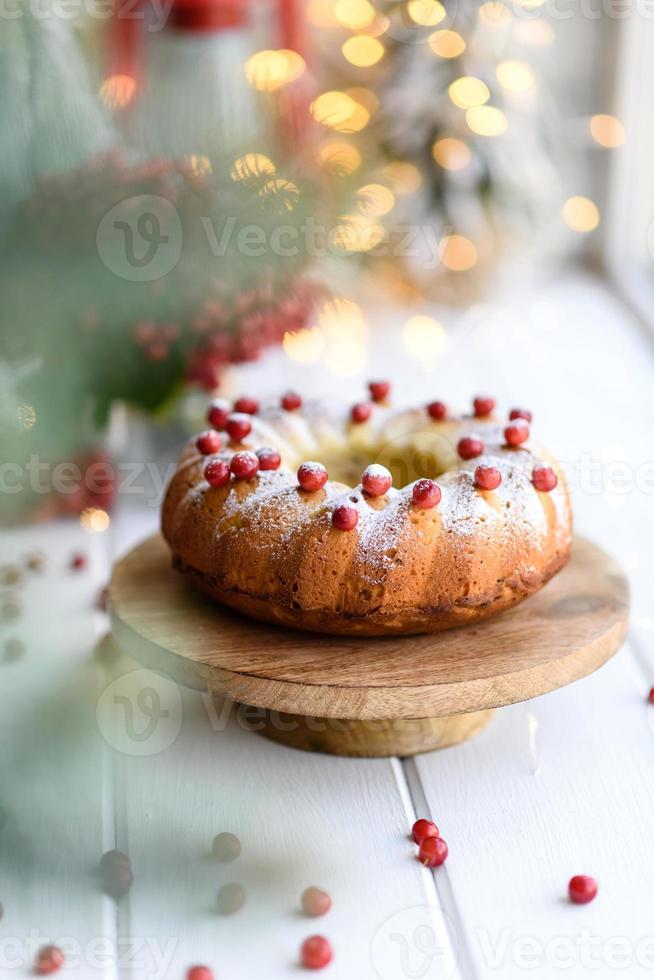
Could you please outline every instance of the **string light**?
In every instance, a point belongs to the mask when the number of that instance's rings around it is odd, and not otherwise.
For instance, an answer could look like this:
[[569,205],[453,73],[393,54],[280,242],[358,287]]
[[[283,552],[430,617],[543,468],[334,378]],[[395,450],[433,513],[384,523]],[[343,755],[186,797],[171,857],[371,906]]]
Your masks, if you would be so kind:
[[134,78],[126,74],[116,74],[106,78],[100,88],[100,99],[106,106],[112,109],[119,108],[125,108],[131,101],[134,96],[136,89],[136,83]]
[[231,171],[231,178],[234,180],[246,180],[257,179],[263,176],[274,174],[277,171],[275,165],[271,159],[265,155],[260,153],[248,153],[234,161]]
[[534,78],[533,73],[529,65],[524,62],[516,60],[509,60],[499,63],[496,69],[496,75],[499,82],[505,89],[515,92],[526,92],[534,86]]
[[410,19],[415,23],[422,26],[434,26],[440,23],[446,17],[446,11],[444,6],[437,0],[408,0],[407,6],[406,10]]
[[357,192],[358,202],[359,209],[365,214],[381,217],[391,211],[395,204],[395,197],[391,190],[383,185],[376,183],[371,183],[361,187]]
[[88,507],[83,510],[80,516],[80,523],[84,530],[93,533],[101,533],[107,530],[110,524],[110,518],[108,513],[103,509],[92,507]]
[[378,63],[385,54],[385,47],[377,38],[364,35],[357,35],[346,40],[342,46],[342,53],[346,60],[355,67],[370,67]]
[[245,72],[248,82],[256,89],[260,91],[274,91],[300,77],[307,68],[303,58],[296,52],[289,49],[280,49],[278,50],[263,50],[255,53],[245,62]]
[[467,144],[461,140],[456,138],[441,138],[435,142],[432,148],[432,152],[435,160],[442,167],[447,170],[455,171],[463,169],[469,164],[471,157],[471,152]]
[[311,104],[310,109],[314,119],[321,124],[345,133],[357,132],[366,126],[371,114],[359,103],[346,93],[338,91],[330,91],[320,94]]
[[323,145],[318,151],[318,158],[319,162],[337,176],[344,176],[352,174],[360,167],[362,160],[361,154],[357,148],[348,143],[342,142],[335,142]]
[[369,0],[338,0],[334,6],[334,16],[340,25],[351,30],[362,30],[370,25],[375,20],[375,10]]
[[300,194],[299,189],[292,181],[281,178],[273,178],[265,183],[258,193],[264,200],[273,202],[279,211],[292,211],[295,207],[299,199]]
[[497,26],[504,26],[511,22],[512,18],[512,13],[506,5],[498,0],[488,0],[479,7],[479,18],[488,26],[494,27]]
[[435,319],[426,315],[415,315],[406,321],[403,328],[403,342],[407,351],[411,356],[420,361],[433,361],[443,352],[446,342],[446,335],[443,326]]
[[588,233],[597,228],[600,222],[600,213],[595,203],[589,198],[582,196],[574,196],[567,199],[563,206],[563,218],[568,227],[579,233]]
[[411,163],[406,161],[394,161],[384,167],[383,172],[384,176],[389,180],[395,193],[399,196],[405,196],[418,190],[422,184],[422,175],[418,167]]
[[592,137],[599,145],[605,148],[615,148],[623,145],[625,141],[625,131],[622,122],[617,118],[611,115],[605,114],[597,114],[590,119],[589,126]]
[[439,255],[444,266],[451,271],[461,272],[469,270],[476,264],[478,256],[474,243],[464,236],[457,234],[443,237],[439,243]]
[[472,76],[463,76],[451,83],[448,89],[448,93],[451,100],[455,105],[461,108],[467,109],[471,107],[483,105],[490,98],[490,92],[484,81]]
[[478,106],[468,110],[466,114],[466,121],[469,128],[476,134],[481,136],[492,137],[501,135],[508,129],[508,122],[504,113],[499,108],[488,106]]
[[429,43],[434,53],[443,58],[450,59],[460,56],[466,50],[466,43],[462,36],[455,31],[445,29],[434,32],[429,38]]

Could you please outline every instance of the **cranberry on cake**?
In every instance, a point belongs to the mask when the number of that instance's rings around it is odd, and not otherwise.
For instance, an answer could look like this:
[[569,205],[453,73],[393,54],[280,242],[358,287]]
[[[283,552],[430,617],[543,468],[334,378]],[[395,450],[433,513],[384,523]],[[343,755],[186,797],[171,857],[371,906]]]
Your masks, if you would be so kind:
[[475,397],[468,413],[460,414],[440,400],[399,412],[390,406],[390,382],[376,381],[369,386],[370,400],[343,407],[311,401],[289,391],[269,406],[244,396],[233,406],[215,402],[209,407],[208,423],[222,427],[188,441],[163,503],[162,528],[175,565],[195,586],[222,603],[258,619],[315,632],[351,635],[407,634],[437,631],[470,623],[502,612],[541,588],[568,561],[571,543],[571,515],[568,491],[558,463],[531,436],[531,412],[517,408],[501,416],[491,395]]

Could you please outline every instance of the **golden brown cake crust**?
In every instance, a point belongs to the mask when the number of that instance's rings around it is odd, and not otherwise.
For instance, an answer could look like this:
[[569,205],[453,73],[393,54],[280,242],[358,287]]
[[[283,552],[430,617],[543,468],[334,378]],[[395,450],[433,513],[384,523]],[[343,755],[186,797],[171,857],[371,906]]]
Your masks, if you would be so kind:
[[[227,459],[237,450],[274,446],[282,454],[283,468],[220,487],[210,487],[202,475],[207,461],[191,440],[183,452],[163,503],[162,528],[177,567],[198,588],[225,604],[258,619],[322,633],[354,635],[406,634],[438,631],[473,622],[506,610],[542,587],[568,560],[571,540],[569,495],[561,470],[545,451],[530,441],[515,449],[504,445],[503,422],[462,416],[434,423],[423,410],[395,413],[376,405],[370,422],[354,426],[334,412],[314,405],[293,414],[270,408],[253,419],[253,431],[242,444],[230,443],[223,456]],[[412,482],[379,498],[367,497],[360,488],[330,481],[313,494],[299,490],[295,470],[304,459],[336,460],[341,453],[340,473],[377,461],[390,465],[402,480],[405,470],[414,481],[432,461],[443,495],[438,507],[422,511],[411,502]],[[558,475],[558,487],[549,493],[538,492],[530,482],[534,465],[546,461]],[[502,484],[494,492],[476,489],[472,476],[480,462],[500,469]],[[475,432],[484,440],[484,455],[468,461],[459,459],[455,448],[461,436]],[[341,502],[355,506],[360,520],[353,531],[342,531],[332,526],[331,513]]]

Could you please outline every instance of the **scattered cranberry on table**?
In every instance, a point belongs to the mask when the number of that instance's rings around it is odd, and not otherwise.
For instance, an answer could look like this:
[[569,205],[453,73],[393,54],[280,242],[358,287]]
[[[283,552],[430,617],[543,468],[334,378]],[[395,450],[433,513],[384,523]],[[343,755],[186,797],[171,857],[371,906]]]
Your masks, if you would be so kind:
[[584,875],[576,875],[569,880],[568,891],[570,901],[576,904],[587,904],[597,896],[598,886],[594,878]]
[[224,430],[226,425],[227,420],[232,411],[230,403],[225,399],[216,399],[210,403],[207,415],[207,420],[212,427],[217,430]]
[[346,504],[341,504],[335,508],[332,514],[332,523],[335,528],[342,531],[351,531],[357,526],[359,516],[356,508]]
[[548,464],[537,464],[532,471],[532,483],[535,489],[541,492],[551,492],[557,485],[558,479],[553,469]]
[[316,935],[308,938],[302,945],[300,953],[301,965],[308,969],[321,969],[327,966],[331,961],[333,957],[333,952],[330,942],[324,937]]
[[228,417],[226,423],[226,427],[228,434],[233,441],[239,442],[246,438],[250,433],[252,428],[251,420],[249,414],[234,412]]
[[446,418],[447,412],[447,407],[445,403],[437,400],[432,402],[427,405],[427,412],[432,419],[438,421],[442,421]]
[[434,838],[434,836],[425,838],[419,846],[418,859],[425,867],[432,868],[437,867],[443,864],[447,858],[448,854],[448,846],[444,839],[439,836]]
[[312,885],[304,891],[301,897],[301,907],[305,915],[315,917],[321,917],[331,910],[332,902],[331,898],[327,892]]
[[412,500],[414,505],[425,510],[433,508],[439,504],[442,496],[440,488],[434,481],[425,478],[417,481],[414,485],[412,491]]
[[301,464],[297,472],[297,476],[300,487],[307,492],[315,492],[323,488],[328,479],[328,474],[326,468],[320,463],[312,461],[308,461]]
[[460,438],[457,446],[457,450],[460,457],[465,460],[468,460],[482,455],[484,451],[484,444],[481,439],[473,436]]
[[83,553],[77,552],[72,555],[70,562],[70,566],[71,570],[76,571],[80,571],[87,567],[87,558]]
[[220,451],[222,443],[222,439],[218,431],[212,429],[203,432],[196,438],[196,446],[198,451],[203,455],[210,455]]
[[517,447],[529,439],[530,433],[529,425],[523,419],[518,419],[508,425],[504,430],[504,437],[507,444],[512,447]]
[[57,947],[53,945],[49,945],[41,948],[37,955],[34,970],[39,975],[48,975],[57,971],[63,966],[65,959],[63,952]]
[[255,415],[259,410],[259,402],[254,398],[242,396],[234,402],[234,408],[235,412],[251,415]]
[[476,396],[473,401],[474,413],[476,417],[486,417],[492,413],[496,404],[495,399],[489,396]]
[[502,476],[500,470],[491,466],[480,465],[475,469],[474,478],[475,486],[480,489],[488,491],[492,491],[498,488],[502,482]]
[[371,417],[372,408],[370,404],[366,403],[356,403],[351,410],[351,419],[353,423],[358,424],[366,422]]
[[275,449],[268,447],[263,447],[257,451],[256,454],[259,460],[260,469],[265,471],[276,470],[281,466],[281,456]]
[[385,467],[379,464],[372,464],[367,467],[362,476],[362,486],[364,491],[370,496],[382,496],[387,493],[392,484],[392,476],[389,470]]
[[440,836],[438,827],[434,822],[428,819],[423,818],[416,821],[412,828],[412,836],[415,842],[419,845],[427,838]]
[[204,478],[211,487],[221,487],[227,484],[230,478],[230,467],[226,460],[218,459],[212,459],[206,465],[204,469]]
[[384,401],[390,393],[391,387],[390,381],[383,381],[371,381],[368,386],[371,397],[373,401],[378,402]]
[[186,980],[214,980],[214,975],[211,969],[204,965],[194,965],[188,969],[186,976]]
[[248,452],[238,452],[231,458],[230,468],[232,472],[237,480],[249,480],[256,476],[259,470],[259,459],[254,453]]
[[531,411],[521,408],[512,408],[509,413],[509,420],[514,421],[512,420],[522,419],[528,423],[531,423],[533,418]]
[[282,396],[281,401],[282,408],[287,411],[295,411],[300,409],[302,405],[302,399],[300,395],[292,391],[288,391]]

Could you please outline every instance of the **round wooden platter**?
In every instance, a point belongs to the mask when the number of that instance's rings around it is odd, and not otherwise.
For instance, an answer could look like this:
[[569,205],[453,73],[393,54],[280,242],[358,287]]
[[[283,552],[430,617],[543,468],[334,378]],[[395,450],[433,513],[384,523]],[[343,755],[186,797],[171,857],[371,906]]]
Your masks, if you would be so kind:
[[257,713],[256,731],[293,747],[346,755],[365,756],[412,755],[465,740],[486,725],[495,707],[529,699],[565,685],[596,670],[620,648],[628,624],[628,586],[622,571],[606,553],[586,539],[576,538],[570,563],[541,592],[499,617],[447,632],[406,637],[348,638],[287,630],[239,616],[193,590],[171,566],[170,554],[158,534],[135,548],[115,566],[110,589],[112,628],[116,643],[149,667],[169,674],[180,683],[265,710]]

